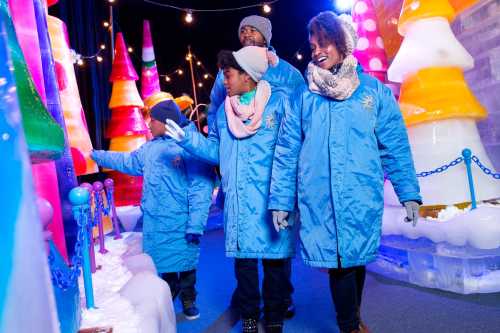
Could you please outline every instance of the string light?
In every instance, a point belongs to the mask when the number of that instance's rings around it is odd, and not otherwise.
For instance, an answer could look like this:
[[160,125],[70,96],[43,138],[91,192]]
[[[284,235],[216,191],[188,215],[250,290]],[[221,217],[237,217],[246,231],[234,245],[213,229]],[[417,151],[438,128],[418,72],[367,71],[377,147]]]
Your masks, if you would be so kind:
[[190,11],[189,9],[186,13],[185,18],[185,22],[189,24],[193,22],[193,17],[191,9]]
[[103,61],[103,57],[99,55],[96,57],[97,62],[99,62],[99,63]]
[[103,25],[106,29],[107,28],[110,26],[109,22],[105,21],[104,20]]
[[128,52],[131,53],[133,52],[133,48],[132,47],[128,47]]
[[271,0],[264,3],[261,2],[256,4],[249,5],[236,7],[226,8],[207,9],[203,9],[185,8],[177,6],[159,2],[154,0],[142,0],[146,3],[177,10],[188,13],[201,12],[224,12],[237,11],[260,7],[269,7],[270,12],[270,5],[281,0]]
[[78,58],[77,63],[79,66],[83,66],[84,64],[84,63],[83,59],[79,59]]
[[100,47],[101,50],[105,50],[106,48],[105,44],[101,44]]
[[107,1],[111,4],[115,2],[115,0],[109,0]]
[[[196,61],[196,64],[200,66],[200,72],[202,69],[203,73],[198,74],[206,80],[207,80],[212,77],[213,79],[213,76],[209,74],[208,70],[204,67],[203,62],[196,57],[195,55],[190,52],[186,55],[185,59],[187,60]],[[171,83],[174,79],[172,75],[184,76],[182,75],[186,72],[185,71],[182,67],[182,63],[181,66],[177,67],[176,69],[169,73],[163,74],[159,74],[159,77],[163,78],[167,83]],[[195,83],[195,85],[200,88],[204,86],[204,83],[201,81],[199,81]]]
[[264,13],[269,14],[271,12],[271,8],[267,3],[265,4],[264,4],[262,8]]
[[296,55],[297,60],[301,61],[303,59],[303,55],[299,52],[297,52]]

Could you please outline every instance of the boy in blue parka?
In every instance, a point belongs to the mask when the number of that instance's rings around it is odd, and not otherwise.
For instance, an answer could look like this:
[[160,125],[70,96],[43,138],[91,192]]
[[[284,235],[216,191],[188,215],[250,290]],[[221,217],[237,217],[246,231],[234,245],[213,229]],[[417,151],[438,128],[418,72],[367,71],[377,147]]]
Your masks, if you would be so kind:
[[184,313],[189,320],[199,318],[199,311],[195,305],[196,293],[195,287],[196,277],[196,269],[199,257],[199,239],[203,232],[207,220],[213,186],[213,174],[209,166],[197,160],[190,154],[176,144],[173,139],[165,135],[164,121],[168,118],[175,122],[187,132],[196,132],[195,127],[181,113],[176,103],[171,100],[163,100],[152,106],[150,129],[154,138],[143,145],[137,150],[129,153],[106,151],[93,151],[92,157],[98,165],[132,175],[143,176],[143,190],[141,204],[143,215],[143,251],[151,256],[159,273],[169,285],[173,299],[180,293]]
[[288,225],[274,225],[271,213],[267,210],[270,181],[275,145],[282,117],[289,108],[288,97],[282,92],[273,90],[268,82],[261,79],[268,66],[267,51],[264,47],[248,46],[236,52],[222,51],[219,55],[219,65],[224,71],[224,82],[228,95],[218,111],[207,139],[198,133],[184,131],[174,122],[167,120],[167,133],[177,140],[181,146],[198,157],[215,165],[219,164],[222,177],[222,187],[226,195],[224,208],[225,240],[226,255],[235,258],[235,270],[239,300],[238,304],[243,321],[243,333],[257,332],[257,324],[260,314],[260,301],[261,297],[258,273],[258,259],[262,260],[264,274],[262,296],[264,303],[264,315],[266,323],[266,332],[282,332],[286,308],[291,289],[287,272],[288,260],[295,255],[296,229],[293,216],[288,220]]

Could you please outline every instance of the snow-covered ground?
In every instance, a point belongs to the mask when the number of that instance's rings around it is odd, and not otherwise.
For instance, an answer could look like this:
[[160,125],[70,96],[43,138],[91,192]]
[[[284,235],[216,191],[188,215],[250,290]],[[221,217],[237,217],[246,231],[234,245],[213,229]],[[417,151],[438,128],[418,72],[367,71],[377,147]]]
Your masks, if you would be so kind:
[[157,276],[156,270],[150,257],[142,253],[142,238],[140,233],[124,233],[122,239],[115,240],[111,237],[106,238],[106,248],[109,252],[103,255],[95,247],[97,271],[92,276],[92,280],[94,293],[95,309],[86,309],[85,302],[85,296],[82,276],[80,276],[79,283],[82,308],[82,317],[81,328],[102,327],[113,327],[113,333],[145,333],[176,332],[175,316],[170,291],[167,284]]
[[450,206],[440,212],[437,218],[420,218],[419,222],[415,228],[411,223],[407,223],[403,222],[406,212],[404,208],[392,206],[386,206],[384,212],[382,231],[382,235],[402,235],[411,239],[416,239],[422,237],[428,238],[436,243],[442,242],[446,242],[452,245],[459,246],[469,245],[478,249],[495,249],[500,247],[500,206],[496,205],[483,204],[472,210],[468,208],[461,210],[453,206]]

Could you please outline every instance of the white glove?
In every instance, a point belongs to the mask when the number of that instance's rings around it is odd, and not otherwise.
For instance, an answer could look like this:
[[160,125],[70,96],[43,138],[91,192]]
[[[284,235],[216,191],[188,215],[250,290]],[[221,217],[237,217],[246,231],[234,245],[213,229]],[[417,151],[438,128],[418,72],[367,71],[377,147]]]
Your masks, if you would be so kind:
[[414,224],[413,225],[413,227],[415,227],[418,221],[419,215],[419,209],[420,205],[418,202],[414,201],[408,201],[403,203],[404,207],[406,208],[407,216],[404,220],[405,222]]
[[185,136],[185,132],[177,123],[170,119],[166,119],[165,130],[166,128],[166,134],[178,142],[183,140]]
[[286,219],[288,217],[289,213],[285,211],[272,211],[273,223],[275,229],[279,234],[280,229],[284,229],[288,227],[288,223]]

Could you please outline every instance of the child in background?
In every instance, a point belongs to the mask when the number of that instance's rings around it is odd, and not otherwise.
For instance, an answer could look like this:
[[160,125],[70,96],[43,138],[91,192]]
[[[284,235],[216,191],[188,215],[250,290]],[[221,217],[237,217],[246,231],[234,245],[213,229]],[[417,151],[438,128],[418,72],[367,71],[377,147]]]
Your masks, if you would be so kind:
[[141,204],[143,215],[143,243],[144,251],[151,256],[159,273],[169,285],[174,300],[179,293],[183,306],[183,311],[187,319],[192,320],[199,317],[199,311],[196,306],[196,269],[199,257],[199,240],[203,232],[207,220],[214,180],[212,168],[195,159],[165,134],[165,120],[170,119],[188,132],[197,130],[184,116],[174,101],[161,99],[151,106],[151,121],[149,125],[153,138],[135,151],[129,153],[106,151],[92,151],[92,158],[101,166],[132,175],[143,176],[143,190]]

